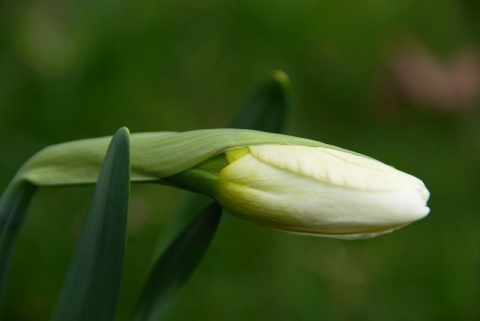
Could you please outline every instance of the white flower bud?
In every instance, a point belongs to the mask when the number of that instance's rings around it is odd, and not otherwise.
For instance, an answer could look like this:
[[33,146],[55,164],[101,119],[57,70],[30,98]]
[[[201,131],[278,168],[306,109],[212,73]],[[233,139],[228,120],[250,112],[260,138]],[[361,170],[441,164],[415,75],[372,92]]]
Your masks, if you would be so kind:
[[429,197],[429,193],[422,181],[410,175],[370,158],[360,155],[330,148],[286,145],[254,145],[248,147],[229,150],[225,153],[229,164],[219,173],[218,182],[217,199],[229,212],[267,228],[286,232],[306,234],[346,239],[367,238],[392,231],[424,217],[430,212],[426,204]]

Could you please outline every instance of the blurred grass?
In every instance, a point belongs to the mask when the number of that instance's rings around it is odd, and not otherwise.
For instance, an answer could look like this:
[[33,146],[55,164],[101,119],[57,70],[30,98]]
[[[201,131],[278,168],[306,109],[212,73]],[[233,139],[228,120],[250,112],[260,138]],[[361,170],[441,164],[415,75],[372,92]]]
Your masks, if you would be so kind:
[[[478,97],[473,107],[462,113],[445,113],[400,99],[392,113],[388,102],[380,99],[379,76],[386,72],[388,56],[405,35],[415,36],[440,58],[448,60],[460,48],[479,45],[479,14],[473,1],[431,0],[382,1],[362,0],[346,2],[324,1],[213,1],[75,2],[47,0],[37,2],[7,1],[0,2],[0,185],[3,189],[25,159],[46,145],[74,139],[106,135],[125,125],[133,132],[193,129],[215,127],[228,123],[251,86],[273,69],[284,69],[292,78],[296,102],[289,133],[335,144],[372,156],[423,179],[431,192],[431,216],[400,231],[373,240],[349,242],[284,235],[263,230],[227,215],[205,259],[169,311],[168,320],[474,320],[480,318],[479,246],[480,116]],[[46,320],[60,288],[91,190],[87,188],[63,189],[40,189],[15,252],[2,320]],[[169,213],[174,213],[183,192],[156,186],[134,186],[132,191],[125,273],[120,319],[126,320],[145,279],[158,236],[164,230]],[[158,204],[163,204],[164,216],[159,215]],[[54,206],[52,200],[63,205]]]

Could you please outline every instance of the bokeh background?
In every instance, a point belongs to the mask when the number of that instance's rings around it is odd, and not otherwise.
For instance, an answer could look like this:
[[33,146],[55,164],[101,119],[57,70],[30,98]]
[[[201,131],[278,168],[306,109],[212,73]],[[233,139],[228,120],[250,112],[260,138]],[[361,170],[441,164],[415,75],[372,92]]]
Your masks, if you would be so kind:
[[[273,233],[226,215],[201,265],[171,305],[166,320],[480,320],[480,42],[480,6],[477,0],[357,0],[351,1],[307,0],[177,1],[49,0],[4,0],[0,2],[0,189],[4,188],[23,162],[46,145],[77,139],[109,135],[123,125],[134,131],[179,131],[226,126],[254,84],[273,69],[285,70],[292,79],[295,105],[288,129],[289,134],[311,138],[367,154],[423,179],[431,192],[430,216],[395,233],[369,240],[341,241]],[[21,232],[12,265],[2,320],[47,320],[59,290],[93,188],[89,187],[62,189],[41,189],[34,199],[27,222]],[[132,187],[125,274],[119,320],[127,320],[155,253],[159,252],[173,216],[184,198],[184,192],[159,186],[145,185]]]

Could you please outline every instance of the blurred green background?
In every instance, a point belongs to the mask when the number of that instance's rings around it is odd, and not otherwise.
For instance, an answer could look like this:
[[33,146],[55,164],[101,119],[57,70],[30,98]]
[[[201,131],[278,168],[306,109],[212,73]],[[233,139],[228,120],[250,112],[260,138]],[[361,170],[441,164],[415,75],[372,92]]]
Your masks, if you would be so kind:
[[[205,259],[170,307],[166,320],[480,320],[480,98],[480,4],[474,0],[444,0],[268,1],[264,0],[224,1],[150,1],[1,0],[0,4],[0,189],[4,188],[22,163],[42,147],[65,141],[113,134],[122,125],[133,131],[179,131],[226,126],[252,86],[272,69],[284,69],[292,79],[295,105],[287,133],[323,141],[372,156],[424,180],[431,193],[431,214],[425,219],[395,233],[369,240],[343,241],[288,235],[268,231],[230,216],[225,216]],[[47,320],[57,297],[93,188],[83,187],[66,189],[42,188],[32,202],[30,214],[17,244],[1,320]],[[128,320],[147,272],[185,192],[152,185],[132,187],[125,274],[119,320]]]

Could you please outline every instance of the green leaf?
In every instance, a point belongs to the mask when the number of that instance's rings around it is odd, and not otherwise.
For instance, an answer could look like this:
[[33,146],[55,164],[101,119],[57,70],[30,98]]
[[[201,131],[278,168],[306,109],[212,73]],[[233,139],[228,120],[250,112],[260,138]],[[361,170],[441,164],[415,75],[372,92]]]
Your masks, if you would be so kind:
[[[222,212],[218,211],[218,221],[213,217],[209,218],[215,224],[206,224],[205,210],[199,211],[210,201],[203,195],[193,194],[186,198],[181,209],[176,213],[171,230],[175,232],[180,231],[179,226],[184,226],[188,220],[192,220],[184,232],[178,235],[175,241],[159,259],[151,273],[134,315],[136,321],[153,320],[158,320],[169,300],[174,294],[175,290],[179,288],[196,267],[198,263],[194,259],[200,260],[210,243],[216,230]],[[274,132],[282,132],[285,126],[288,111],[291,107],[288,76],[280,71],[275,71],[259,83],[249,95],[246,101],[241,107],[230,127],[249,129],[253,129]],[[177,272],[180,268],[184,277],[176,283],[174,288],[163,280],[175,280],[175,275],[170,275]],[[187,260],[191,263],[187,266],[181,264],[176,268],[172,262],[165,259],[166,254],[177,259],[179,263]],[[189,249],[175,244],[185,244],[189,242],[195,245],[194,252],[203,254],[192,256]],[[174,232],[167,231],[167,238]],[[185,232],[195,230],[195,234]],[[211,212],[212,216],[217,214]]]
[[130,179],[130,169],[129,134],[127,128],[121,128],[114,136],[108,149],[99,175],[92,202],[83,226],[71,264],[53,315],[52,320],[59,321],[67,320],[72,321],[109,321],[114,320],[118,301],[123,265]]
[[290,89],[290,81],[288,77],[284,72],[276,70],[260,82],[252,91],[243,105],[238,111],[232,122],[230,127],[235,128],[251,129],[269,132],[282,133],[284,131],[290,109],[292,108],[292,101]]
[[18,230],[26,214],[29,203],[37,187],[25,181],[15,181],[9,187],[10,193],[3,195],[0,199],[0,304],[2,301],[3,295],[7,280],[8,272],[11,261],[13,248]]
[[218,203],[214,202],[208,206],[193,219],[177,237],[161,256],[155,264],[150,275],[133,316],[133,320],[138,321],[150,321],[159,320],[170,298],[192,273],[203,256],[212,238],[220,220],[222,209]]
[[[275,70],[259,82],[252,90],[243,104],[238,110],[235,117],[230,124],[231,128],[251,129],[269,132],[275,132],[280,133],[284,132],[287,121],[289,112],[292,108],[292,103],[290,85],[290,81],[287,75],[283,71]],[[185,224],[193,218],[198,212],[202,208],[209,202],[209,198],[198,194],[192,194],[187,197],[182,208],[178,211],[174,217],[172,232],[166,233],[178,233]]]
[[[287,75],[283,71],[276,70],[267,76],[254,87],[232,121],[230,127],[234,128],[249,129],[280,133],[284,132],[288,118],[289,111],[293,108],[292,103],[290,85],[290,81]],[[174,217],[174,225],[172,230],[176,233],[180,230],[179,226],[183,226],[197,214],[200,209],[208,203],[208,198],[202,195],[196,194],[192,194],[187,197],[183,206]]]

